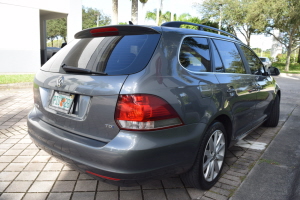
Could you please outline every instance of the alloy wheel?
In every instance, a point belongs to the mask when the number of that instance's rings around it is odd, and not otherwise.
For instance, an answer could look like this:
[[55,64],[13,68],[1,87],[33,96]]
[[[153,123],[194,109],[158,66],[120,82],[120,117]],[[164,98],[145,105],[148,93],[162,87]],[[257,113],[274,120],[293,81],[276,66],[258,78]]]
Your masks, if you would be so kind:
[[225,142],[224,133],[220,130],[215,130],[210,137],[206,145],[203,158],[203,168],[202,166],[203,171],[203,175],[206,181],[210,182],[214,180],[218,175],[220,172],[220,170],[224,161],[225,149]]

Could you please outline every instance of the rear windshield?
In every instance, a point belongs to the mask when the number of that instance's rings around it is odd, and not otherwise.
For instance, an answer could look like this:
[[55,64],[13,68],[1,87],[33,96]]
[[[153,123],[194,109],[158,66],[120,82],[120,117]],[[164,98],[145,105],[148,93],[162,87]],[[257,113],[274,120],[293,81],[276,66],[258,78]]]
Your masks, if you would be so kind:
[[104,37],[77,39],[63,48],[41,68],[45,71],[58,72],[65,72],[60,68],[64,64],[72,67],[89,69],[94,71],[107,73],[109,75],[120,75],[136,73],[144,69],[150,60],[158,43],[161,34],[149,34],[147,35],[130,35],[124,36]]

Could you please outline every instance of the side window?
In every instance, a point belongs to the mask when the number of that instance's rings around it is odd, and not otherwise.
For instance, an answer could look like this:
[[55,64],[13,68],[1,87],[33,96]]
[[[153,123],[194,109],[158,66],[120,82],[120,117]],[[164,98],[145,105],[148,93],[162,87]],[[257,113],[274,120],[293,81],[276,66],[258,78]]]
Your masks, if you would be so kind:
[[183,40],[183,42],[180,51],[179,58],[180,64],[187,69],[191,71],[198,72],[210,72],[211,70],[211,63],[209,51],[209,47],[207,39],[205,38],[188,37]]
[[213,40],[219,52],[225,68],[225,72],[228,73],[236,73],[245,74],[246,72],[240,55],[234,43],[226,41],[213,39],[215,40]]
[[243,52],[248,63],[249,69],[250,67],[251,74],[258,75],[262,75],[260,74],[264,73],[264,69],[263,65],[257,56],[250,50],[246,47],[241,45],[242,46],[240,46]]

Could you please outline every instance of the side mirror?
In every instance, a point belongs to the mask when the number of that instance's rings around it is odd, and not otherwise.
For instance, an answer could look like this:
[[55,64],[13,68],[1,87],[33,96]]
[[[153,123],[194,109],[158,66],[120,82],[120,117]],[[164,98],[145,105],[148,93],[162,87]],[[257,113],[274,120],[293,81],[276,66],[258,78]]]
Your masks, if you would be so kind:
[[267,71],[262,74],[264,76],[269,76],[271,74]]
[[272,66],[268,68],[269,74],[272,75],[279,75],[280,74],[280,70],[278,68],[274,67],[273,68]]

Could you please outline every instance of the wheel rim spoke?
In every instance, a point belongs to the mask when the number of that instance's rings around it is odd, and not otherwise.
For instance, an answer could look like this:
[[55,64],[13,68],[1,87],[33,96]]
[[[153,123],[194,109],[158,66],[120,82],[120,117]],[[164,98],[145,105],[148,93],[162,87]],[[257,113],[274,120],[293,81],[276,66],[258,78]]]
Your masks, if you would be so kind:
[[205,179],[208,179],[209,177],[210,171],[212,170],[211,167],[211,162],[209,162],[205,173],[204,174]]
[[218,161],[216,160],[214,160],[214,163],[216,175],[219,173],[220,169],[218,163]]
[[216,157],[217,160],[222,161],[223,161],[224,156],[223,156],[219,154],[217,154]]
[[219,154],[221,150],[223,150],[225,148],[225,144],[220,144],[217,148],[216,153]]
[[211,168],[210,175],[209,179],[212,180],[213,180],[214,176],[214,171],[215,165],[214,161],[211,161]]
[[207,150],[205,151],[206,161],[203,165],[203,170],[206,170],[213,157],[211,155],[209,150]]
[[220,134],[216,134],[218,135],[216,143],[216,145],[217,147],[220,143],[222,139],[222,133],[218,133]]
[[218,133],[216,130],[213,135],[213,140],[214,140],[213,144],[214,142],[214,147],[213,148],[215,153],[215,151],[217,146],[218,138]]
[[212,138],[210,138],[209,143],[209,149],[212,153],[214,149],[214,142]]

